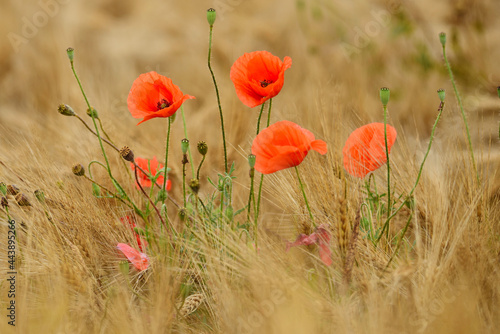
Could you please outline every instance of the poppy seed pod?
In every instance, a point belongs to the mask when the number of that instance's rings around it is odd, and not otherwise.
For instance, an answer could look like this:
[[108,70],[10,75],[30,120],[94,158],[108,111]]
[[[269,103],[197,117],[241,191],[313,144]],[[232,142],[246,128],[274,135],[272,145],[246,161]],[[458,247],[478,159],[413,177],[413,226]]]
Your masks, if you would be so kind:
[[204,156],[207,154],[208,150],[208,146],[205,141],[200,141],[199,143],[198,141],[197,148],[199,153]]
[[443,32],[442,31],[439,35],[440,42],[442,45],[444,47],[446,43],[446,34]]
[[188,150],[189,146],[189,140],[185,138],[181,140],[181,149],[183,154],[186,154]]
[[75,112],[74,111],[70,106],[65,104],[61,104],[60,106],[59,104],[58,111],[59,113],[65,116],[75,116]]
[[251,169],[253,169],[255,165],[256,161],[256,156],[254,154],[250,154],[248,157],[248,162]]
[[123,146],[125,147],[121,148],[119,152],[122,158],[127,161],[132,162],[134,162],[134,154],[132,150],[127,146]]
[[180,221],[185,221],[185,220],[187,216],[187,212],[186,208],[181,208],[178,213],[179,217],[182,220]]
[[13,185],[8,185],[7,188],[7,194],[9,194],[13,196],[16,196],[20,191],[20,190],[17,186],[12,184]]
[[90,108],[88,108],[86,112],[88,116],[96,119],[99,119],[98,113],[96,109],[92,107]]
[[79,164],[75,164],[72,168],[72,172],[77,176],[81,176],[85,175],[85,170],[83,166],[84,165]]
[[216,10],[213,8],[209,8],[207,11],[207,20],[210,26],[214,26],[213,25],[216,19]]
[[23,193],[18,193],[15,197],[15,199],[18,205],[21,206],[31,206],[31,205],[26,195],[22,194]]
[[443,89],[439,89],[437,92],[441,102],[444,102],[445,98],[445,90]]
[[0,202],[0,203],[2,207],[3,208],[7,208],[8,206],[8,202],[7,198],[2,196]]
[[192,179],[189,184],[189,186],[193,192],[194,194],[198,194],[198,192],[200,188],[199,180],[197,179]]
[[71,63],[73,62],[74,56],[74,49],[70,47],[68,49],[67,47],[66,53],[67,51],[67,55]]
[[383,106],[387,106],[387,105],[389,101],[390,96],[390,92],[389,88],[385,87],[384,87],[380,89],[380,99],[383,105]]
[[5,183],[3,182],[1,182],[0,185],[0,193],[3,193],[1,194],[6,195],[7,193],[7,187]]

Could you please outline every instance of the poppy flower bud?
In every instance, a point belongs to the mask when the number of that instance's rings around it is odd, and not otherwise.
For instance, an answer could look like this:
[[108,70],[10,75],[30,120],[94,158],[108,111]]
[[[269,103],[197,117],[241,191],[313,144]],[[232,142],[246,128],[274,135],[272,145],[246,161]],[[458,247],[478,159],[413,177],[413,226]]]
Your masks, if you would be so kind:
[[182,220],[180,221],[185,221],[185,220],[187,216],[187,212],[186,208],[181,208],[178,213],[179,217]]
[[18,205],[21,206],[31,206],[31,205],[26,195],[22,194],[23,193],[18,193],[15,197],[15,199]]
[[7,188],[7,194],[9,194],[13,196],[16,196],[20,191],[20,189],[15,185],[8,185]]
[[34,194],[38,201],[42,203],[45,203],[45,196],[43,191],[39,189],[37,190],[35,190]]
[[216,10],[213,8],[209,8],[207,11],[207,20],[210,26],[214,26],[213,25],[216,19]]
[[68,49],[67,47],[66,53],[67,51],[67,55],[71,63],[73,62],[74,56],[74,49],[70,47]]
[[383,106],[387,106],[388,102],[389,102],[390,92],[389,88],[385,87],[384,87],[380,89],[380,98],[383,105]]
[[132,150],[127,146],[123,146],[125,147],[121,148],[119,152],[122,158],[127,161],[132,162],[134,162],[134,154]]
[[189,186],[193,192],[194,194],[198,194],[198,192],[200,187],[199,180],[197,179],[192,179],[189,184]]
[[444,47],[446,43],[446,34],[443,32],[442,31],[439,35],[439,38],[442,45]]
[[5,183],[3,182],[1,182],[0,185],[0,192],[4,195],[8,194],[7,193],[7,187]]
[[58,111],[59,113],[66,116],[75,116],[75,112],[74,111],[70,106],[65,104],[61,104],[60,106],[59,104]]
[[94,119],[99,119],[98,113],[96,109],[92,107],[90,108],[88,108],[87,111],[86,110],[88,116],[91,117],[96,118]]
[[85,174],[85,170],[83,166],[80,164],[75,164],[72,168],[72,172],[77,176],[83,176]]
[[4,209],[8,207],[8,202],[7,198],[2,196],[0,202],[1,205]]
[[442,103],[443,101],[444,103],[445,97],[445,90],[443,89],[439,89],[437,92],[439,97]]
[[200,141],[199,143],[198,141],[197,148],[199,153],[204,156],[206,155],[208,150],[208,146],[205,141]]
[[125,276],[127,276],[129,273],[130,268],[129,266],[129,262],[126,260],[122,260],[124,261],[120,261],[119,266],[120,272]]
[[189,146],[189,140],[185,138],[181,140],[181,149],[183,154],[186,154],[188,150]]

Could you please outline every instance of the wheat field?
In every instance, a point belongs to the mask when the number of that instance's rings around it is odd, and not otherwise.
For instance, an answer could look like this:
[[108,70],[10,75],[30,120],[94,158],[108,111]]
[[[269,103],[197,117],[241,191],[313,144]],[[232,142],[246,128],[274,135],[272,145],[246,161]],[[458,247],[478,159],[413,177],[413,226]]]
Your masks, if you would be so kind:
[[[1,0],[0,43],[0,182],[18,187],[29,207],[12,194],[4,196],[9,208],[0,210],[0,333],[498,333],[500,329],[500,100],[496,90],[500,83],[500,8],[494,0],[424,1],[401,0],[353,1],[318,0],[276,1],[212,0],[208,1],[56,0],[25,1]],[[281,93],[273,99],[272,123],[288,119],[313,132],[329,146],[326,156],[311,153],[299,168],[315,221],[326,226],[331,236],[332,265],[327,266],[318,258],[317,246],[285,247],[300,234],[314,232],[294,170],[290,168],[265,177],[256,243],[253,229],[244,230],[245,212],[219,227],[195,222],[188,226],[178,216],[179,207],[167,204],[168,219],[175,229],[189,231],[189,238],[169,239],[153,212],[154,231],[160,238],[148,245],[149,269],[140,272],[132,268],[124,272],[124,258],[116,250],[118,242],[137,246],[136,235],[119,220],[136,214],[119,200],[94,197],[90,181],[72,174],[72,165],[104,160],[98,141],[76,118],[63,116],[56,111],[61,102],[69,105],[90,124],[86,103],[74,78],[65,49],[75,48],[75,67],[91,105],[98,111],[104,128],[118,147],[129,146],[137,156],[164,160],[167,120],[159,118],[137,126],[126,105],[132,82],[141,74],[152,70],[170,78],[187,94],[197,97],[183,104],[195,168],[201,160],[194,143],[205,140],[209,150],[201,172],[199,197],[207,201],[217,190],[208,182],[224,171],[224,158],[217,98],[207,64],[209,29],[205,11],[212,6],[218,11],[213,33],[212,65],[218,84],[225,121],[228,161],[235,164],[232,200],[235,211],[247,205],[250,181],[248,164],[259,108],[247,108],[238,98],[230,78],[231,66],[242,53],[265,49],[281,58],[293,58]],[[387,120],[399,133],[390,155],[392,191],[399,205],[414,186],[440,105],[437,89],[446,89],[446,103],[411,203],[394,216],[386,237],[374,244],[364,225],[360,226],[365,180],[350,176],[342,166],[342,149],[349,134],[363,124],[385,120],[378,92],[381,87],[391,88]],[[179,115],[172,125],[169,160],[172,199],[182,203],[182,120]],[[106,147],[111,167],[133,201],[146,205],[119,154]],[[475,160],[473,164],[461,110],[444,61],[438,33],[447,33],[447,54],[464,107]],[[9,218],[16,222],[15,281],[9,281]],[[387,166],[383,166],[371,176],[380,194],[387,190]],[[93,175],[104,187],[113,188],[104,168],[94,167]],[[15,300],[15,326],[9,323],[9,307]],[[44,191],[45,201],[37,201],[36,191]],[[379,225],[384,219],[373,213],[373,221]],[[15,282],[15,298],[8,295]],[[138,226],[145,223],[135,216]]]

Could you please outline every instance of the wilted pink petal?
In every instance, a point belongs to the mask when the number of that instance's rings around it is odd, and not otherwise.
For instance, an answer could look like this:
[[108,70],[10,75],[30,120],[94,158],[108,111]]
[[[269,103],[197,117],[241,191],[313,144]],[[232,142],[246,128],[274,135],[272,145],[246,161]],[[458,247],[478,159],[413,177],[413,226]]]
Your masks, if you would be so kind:
[[287,251],[292,247],[303,245],[308,245],[315,244],[318,240],[318,235],[315,233],[310,234],[312,235],[301,234],[297,237],[296,241],[292,243],[290,242],[287,243],[287,247],[286,251]]
[[149,259],[147,255],[138,251],[135,249],[126,244],[122,243],[118,243],[117,247],[127,258],[133,265],[134,267],[140,271],[146,270],[148,268],[149,264]]

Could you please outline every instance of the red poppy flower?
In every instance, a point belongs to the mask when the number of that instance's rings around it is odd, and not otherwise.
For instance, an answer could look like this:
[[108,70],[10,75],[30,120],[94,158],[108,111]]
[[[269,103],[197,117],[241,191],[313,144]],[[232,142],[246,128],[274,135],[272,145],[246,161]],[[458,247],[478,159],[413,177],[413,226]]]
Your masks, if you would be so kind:
[[[343,163],[344,167],[349,174],[361,178],[365,177],[369,173],[377,169],[387,162],[385,147],[384,127],[384,123],[372,123],[361,127],[352,132],[348,138],[343,149]],[[396,139],[397,133],[394,127],[387,125],[387,141],[389,153]]]
[[122,243],[118,243],[117,245],[117,249],[119,249],[127,258],[133,265],[137,270],[142,271],[147,269],[149,265],[149,260],[148,256],[144,253],[140,252],[126,244]]
[[160,117],[164,118],[172,116],[186,99],[193,99],[196,97],[183,94],[179,87],[173,84],[172,80],[153,71],[140,75],[134,82],[128,96],[127,102],[129,110],[134,118],[144,118],[139,124],[153,118]]
[[237,95],[242,102],[244,104],[251,108],[260,105],[269,99],[277,95],[282,88],[284,81],[284,71],[291,67],[292,61],[290,57],[285,57],[283,62],[277,57],[266,51],[254,51],[256,52],[246,53],[237,59],[231,68],[230,77],[235,87]]
[[317,228],[315,232],[310,235],[301,234],[297,237],[296,241],[292,243],[288,241],[286,251],[287,251],[292,247],[303,245],[307,245],[318,244],[319,248],[320,259],[328,266],[332,265],[331,253],[332,253],[329,245],[331,237],[326,225],[323,224]]
[[[158,162],[155,156],[151,160],[138,157],[139,158],[135,158],[135,161],[139,167],[146,171],[149,171],[152,176],[155,176],[159,170],[163,168],[164,166]],[[152,182],[146,174],[144,174],[140,169],[136,172],[138,173],[138,179],[140,183],[143,187],[152,187]],[[163,174],[157,178],[156,182],[163,185],[164,178]],[[167,191],[171,189],[171,181],[167,180],[166,187]],[[132,162],[130,165],[133,171],[135,171],[135,166]],[[137,188],[140,187],[136,184]]]
[[255,169],[264,174],[269,174],[280,170],[299,165],[304,159],[310,149],[314,150],[323,155],[327,153],[327,144],[321,140],[315,140],[315,136],[309,131],[292,122],[284,120],[276,123],[261,131],[254,140],[252,146],[252,152],[256,157]]

